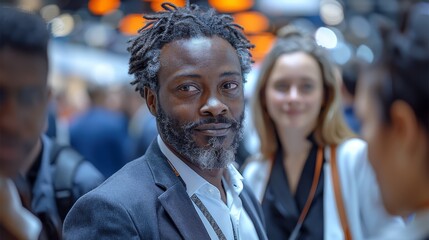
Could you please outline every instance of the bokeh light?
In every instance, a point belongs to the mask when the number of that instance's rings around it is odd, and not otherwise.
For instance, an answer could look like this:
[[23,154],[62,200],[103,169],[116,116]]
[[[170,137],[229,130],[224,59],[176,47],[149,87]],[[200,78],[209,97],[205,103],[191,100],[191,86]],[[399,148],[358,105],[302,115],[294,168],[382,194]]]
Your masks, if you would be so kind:
[[234,14],[233,17],[235,22],[243,27],[245,33],[255,33],[262,32],[267,30],[269,26],[269,21],[267,17],[261,13],[256,11],[249,11],[247,12],[243,12]]
[[208,0],[208,3],[219,12],[226,12],[230,13],[248,10],[249,9],[254,5],[254,1],[252,0]]
[[133,35],[137,34],[139,29],[140,29],[144,26],[145,22],[141,14],[129,14],[122,19],[119,24],[119,28],[120,32],[126,35]]
[[273,34],[269,33],[263,33],[259,34],[248,36],[248,40],[249,39],[251,43],[255,45],[255,48],[251,50],[251,52],[255,61],[259,61],[263,60],[263,59],[267,53],[271,48],[275,40],[275,36]]
[[44,21],[49,21],[58,16],[59,16],[60,12],[58,5],[54,4],[50,4],[45,6],[40,9],[40,15],[46,20]]
[[333,0],[325,0],[321,2],[320,9],[320,15],[323,21],[328,25],[336,25],[341,23],[344,19],[344,13],[342,5],[337,1]]
[[51,20],[51,31],[53,36],[56,37],[64,37],[68,35],[73,31],[74,27],[75,26],[73,17],[69,14],[67,13],[59,16]]
[[315,37],[316,41],[319,45],[329,49],[335,48],[337,45],[338,40],[336,34],[330,29],[325,27],[321,27],[316,30]]
[[89,0],[88,4],[88,8],[93,14],[98,15],[103,15],[108,13],[116,9],[120,6],[121,2],[120,0]]

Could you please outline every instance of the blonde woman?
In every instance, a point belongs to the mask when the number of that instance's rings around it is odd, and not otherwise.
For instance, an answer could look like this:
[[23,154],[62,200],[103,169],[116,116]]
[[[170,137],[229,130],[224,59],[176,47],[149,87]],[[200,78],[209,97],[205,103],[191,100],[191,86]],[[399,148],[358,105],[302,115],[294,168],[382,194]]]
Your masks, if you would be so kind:
[[386,213],[379,199],[379,191],[366,155],[366,143],[356,138],[346,125],[341,114],[339,82],[334,73],[334,66],[327,57],[323,49],[317,45],[314,39],[289,27],[280,31],[279,38],[261,66],[252,108],[254,124],[260,139],[260,153],[250,158],[244,170],[244,176],[253,188],[262,205],[266,220],[268,239],[352,239],[364,239],[379,232],[386,227],[396,225],[402,226],[400,219],[392,217]]

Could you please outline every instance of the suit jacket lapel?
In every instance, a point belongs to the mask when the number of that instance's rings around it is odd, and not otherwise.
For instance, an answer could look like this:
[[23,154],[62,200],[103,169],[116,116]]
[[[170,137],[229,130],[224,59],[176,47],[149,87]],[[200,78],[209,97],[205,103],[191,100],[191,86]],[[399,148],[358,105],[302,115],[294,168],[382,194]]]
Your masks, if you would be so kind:
[[155,182],[160,188],[166,191],[158,197],[160,202],[175,224],[184,239],[210,239],[210,238],[188,195],[187,194],[184,182],[178,177],[174,173],[166,158],[160,150],[156,140],[155,140],[149,148],[146,154],[148,164],[152,172]]
[[257,210],[257,209],[255,204],[259,204],[255,201],[252,201],[252,200],[248,193],[246,188],[245,187],[240,195],[240,196],[244,209],[253,222],[254,226],[260,240],[264,240],[268,238],[267,237],[265,233],[265,225],[263,222],[262,216],[262,212]]
[[170,216],[176,225],[184,239],[210,239],[210,238],[202,222],[188,196],[184,188],[182,183],[178,182],[177,184],[167,189],[167,191],[158,197],[165,210]]

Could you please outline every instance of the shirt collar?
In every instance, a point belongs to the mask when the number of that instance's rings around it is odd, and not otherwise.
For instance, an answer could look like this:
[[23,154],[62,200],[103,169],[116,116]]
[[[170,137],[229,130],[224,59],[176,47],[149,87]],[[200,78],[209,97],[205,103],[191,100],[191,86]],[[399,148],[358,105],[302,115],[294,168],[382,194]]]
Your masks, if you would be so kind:
[[[174,167],[186,185],[187,195],[191,196],[195,193],[202,187],[207,184],[211,184],[198,174],[185,163],[176,155],[170,150],[160,136],[159,134],[157,137],[157,141],[161,151],[167,158]],[[228,185],[228,187],[234,191],[239,195],[243,189],[242,176],[239,172],[233,165],[234,164],[229,164],[225,170],[223,178]]]

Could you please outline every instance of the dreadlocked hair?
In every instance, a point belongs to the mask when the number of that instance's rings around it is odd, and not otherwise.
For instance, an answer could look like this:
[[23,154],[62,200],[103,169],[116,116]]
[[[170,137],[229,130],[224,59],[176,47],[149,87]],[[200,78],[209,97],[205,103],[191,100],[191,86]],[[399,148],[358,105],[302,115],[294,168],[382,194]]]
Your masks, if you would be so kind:
[[142,17],[147,20],[146,25],[139,30],[138,36],[130,41],[131,45],[127,49],[131,54],[129,65],[129,74],[133,74],[136,79],[130,83],[135,86],[135,90],[140,92],[140,96],[144,97],[144,88],[148,87],[157,91],[159,88],[157,74],[160,68],[160,64],[159,60],[162,46],[176,40],[198,37],[206,37],[219,36],[227,41],[236,49],[240,62],[243,75],[249,72],[253,63],[250,49],[254,47],[244,35],[242,32],[243,28],[234,22],[232,17],[228,15],[216,13],[214,9],[210,9],[206,11],[201,10],[197,5],[192,4],[190,7],[180,8],[170,3],[164,3],[160,6],[165,10]]

